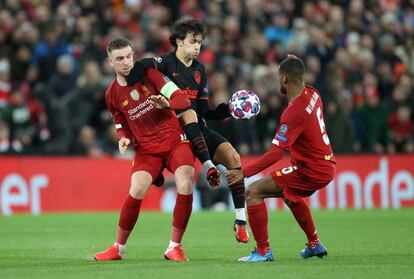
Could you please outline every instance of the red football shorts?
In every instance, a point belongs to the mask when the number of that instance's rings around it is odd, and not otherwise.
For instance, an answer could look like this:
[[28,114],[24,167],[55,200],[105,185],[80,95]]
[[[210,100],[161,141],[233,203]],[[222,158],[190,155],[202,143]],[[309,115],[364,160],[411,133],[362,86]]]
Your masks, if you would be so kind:
[[313,178],[308,177],[303,174],[303,170],[299,167],[295,166],[289,166],[273,172],[271,174],[274,182],[283,190],[283,194],[285,198],[293,202],[297,201],[303,198],[311,196],[314,192],[328,185],[328,184],[333,178],[335,168],[333,168],[332,174],[317,175]]
[[194,156],[190,144],[186,141],[175,144],[170,152],[166,152],[159,154],[142,154],[136,153],[133,163],[131,174],[138,171],[146,171],[151,174],[154,181],[162,172],[164,168],[167,168],[171,173],[175,173],[176,169],[182,166],[194,166]]

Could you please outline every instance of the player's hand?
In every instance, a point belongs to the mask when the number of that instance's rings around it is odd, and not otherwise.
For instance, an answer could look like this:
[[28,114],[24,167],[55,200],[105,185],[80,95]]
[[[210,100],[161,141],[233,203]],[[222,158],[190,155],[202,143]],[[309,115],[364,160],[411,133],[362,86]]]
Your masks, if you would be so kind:
[[229,185],[233,185],[236,183],[243,181],[244,177],[242,170],[227,170],[225,173],[227,179],[229,183]]
[[128,146],[130,143],[131,142],[130,139],[124,137],[120,139],[118,143],[119,145],[119,150],[122,155],[126,150],[127,150]]
[[160,95],[151,95],[149,98],[150,102],[158,109],[167,109],[171,106],[170,105],[168,101],[164,96]]

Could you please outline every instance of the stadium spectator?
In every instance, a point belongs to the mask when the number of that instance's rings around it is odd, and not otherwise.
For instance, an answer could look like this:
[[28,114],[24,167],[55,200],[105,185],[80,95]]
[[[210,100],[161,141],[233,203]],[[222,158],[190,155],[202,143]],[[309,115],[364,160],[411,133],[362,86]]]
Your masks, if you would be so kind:
[[8,155],[16,153],[12,145],[10,134],[10,130],[8,125],[7,122],[0,120],[0,154],[3,155]]
[[[362,142],[363,151],[372,152],[383,154],[389,148],[391,143],[390,134],[387,116],[387,113],[384,107],[380,102],[380,98],[379,93],[376,87],[368,87],[371,85],[367,84],[368,85],[364,94],[365,99],[365,103],[360,109],[359,107],[358,113],[363,123],[365,133],[365,137]],[[376,83],[376,78],[372,75],[369,76],[373,78],[372,82]]]
[[391,132],[391,136],[396,148],[396,152],[413,153],[413,141],[414,129],[413,122],[411,119],[411,110],[409,106],[405,105],[401,105],[394,113],[389,116],[389,124]]
[[354,138],[354,127],[352,121],[348,115],[344,114],[342,110],[335,101],[331,101],[326,104],[325,111],[325,122],[327,129],[331,142],[333,150],[335,150],[335,153],[348,153],[352,152],[353,148]]
[[8,102],[9,96],[11,90],[10,73],[10,65],[8,60],[4,58],[0,60],[0,108],[6,106]]
[[[73,81],[90,61],[102,61],[106,58],[105,47],[111,38],[124,35],[131,39],[137,58],[168,53],[169,25],[178,18],[190,16],[203,20],[208,26],[209,33],[199,56],[200,61],[204,63],[208,76],[223,75],[227,82],[229,93],[246,87],[258,93],[263,104],[273,102],[271,95],[278,90],[266,76],[288,52],[297,54],[303,59],[309,70],[305,80],[319,89],[323,99],[336,102],[342,110],[338,95],[344,90],[351,91],[354,109],[364,106],[365,93],[363,81],[367,73],[376,76],[380,102],[390,105],[384,109],[387,118],[399,108],[401,102],[407,102],[410,109],[414,109],[413,85],[414,65],[413,61],[414,5],[409,1],[375,1],[371,0],[333,1],[318,0],[314,1],[281,0],[269,1],[242,1],[238,0],[220,1],[114,1],[98,0],[99,4],[92,5],[93,1],[1,1],[0,22],[0,107],[5,105],[13,88],[22,87],[27,101],[37,99],[45,114],[43,126],[50,134],[38,150],[40,154],[70,154],[69,146],[73,146],[80,124],[73,128],[68,120],[71,113],[50,103],[47,92],[56,92],[61,95],[76,91],[78,86]],[[50,80],[52,76],[57,74],[57,60],[63,55],[69,55],[73,67],[72,80],[58,79],[66,84]],[[101,114],[102,106],[91,105],[90,108],[100,110],[92,118],[86,117],[83,122],[95,129],[99,138],[104,138],[106,126],[98,123],[96,116]],[[247,141],[243,146],[244,152],[253,153],[260,152],[255,146],[269,144],[264,137]],[[364,137],[354,113],[350,113],[355,132],[354,146],[359,145]],[[101,63],[102,85],[107,86],[113,77],[105,64]],[[262,135],[266,135],[265,127],[258,117],[256,123],[248,123]],[[225,123],[229,131],[239,130],[244,125],[233,121]],[[237,137],[230,138],[230,142],[238,147]],[[275,112],[280,115],[285,103]],[[82,101],[93,103],[94,98]],[[366,147],[365,152],[375,152]],[[61,123],[54,123],[57,116]],[[214,78],[209,81],[211,88]],[[62,142],[58,146],[57,139]]]

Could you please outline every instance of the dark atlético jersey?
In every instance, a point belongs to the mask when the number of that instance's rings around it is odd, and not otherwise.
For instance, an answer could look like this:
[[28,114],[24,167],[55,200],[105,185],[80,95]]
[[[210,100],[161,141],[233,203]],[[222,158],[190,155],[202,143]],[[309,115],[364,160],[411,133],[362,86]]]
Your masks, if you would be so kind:
[[324,172],[324,167],[335,162],[329,138],[327,134],[323,117],[323,105],[319,94],[315,88],[306,85],[304,91],[288,105],[281,116],[280,123],[272,143],[284,149],[290,150],[293,164],[298,164],[305,167],[305,171],[309,170],[308,176],[311,178],[316,169],[321,172],[315,172],[319,175]]
[[183,94],[191,101],[191,108],[198,112],[197,101],[202,100],[208,100],[207,80],[204,66],[196,60],[193,60],[191,67],[186,67],[176,56],[175,51],[161,57],[154,57],[154,62],[156,69],[160,71],[166,75],[181,89]]
[[[220,120],[230,117],[230,112],[227,104],[225,103],[219,104],[215,109],[210,109],[208,99],[207,78],[204,66],[196,60],[193,61],[190,67],[185,66],[176,56],[176,52],[172,52],[161,57],[145,58],[135,63],[127,80],[128,84],[132,85],[141,79],[142,69],[153,68],[157,69],[167,76],[183,91],[179,92],[191,101],[191,106],[190,108],[197,112],[199,119],[198,123],[202,126],[206,124],[202,118],[214,120]],[[183,111],[181,110],[177,110],[177,114]]]
[[136,152],[143,154],[156,154],[170,150],[172,142],[178,138],[183,132],[174,111],[166,109],[156,109],[150,102],[148,98],[151,95],[157,95],[164,90],[171,84],[170,80],[161,73],[153,69],[147,69],[145,73],[145,83],[138,82],[132,87],[119,85],[116,79],[111,83],[106,92],[105,96],[108,109],[113,116],[115,125],[119,137],[126,137],[132,140],[134,137],[136,142]]

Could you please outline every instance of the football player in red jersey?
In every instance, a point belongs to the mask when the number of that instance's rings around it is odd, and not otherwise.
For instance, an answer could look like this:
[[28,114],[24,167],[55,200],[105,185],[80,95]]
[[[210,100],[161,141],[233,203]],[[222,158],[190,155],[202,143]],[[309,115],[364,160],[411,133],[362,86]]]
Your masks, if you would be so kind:
[[324,187],[334,178],[336,163],[325,127],[323,116],[323,105],[319,94],[316,89],[304,83],[305,68],[303,62],[295,56],[289,55],[279,66],[279,79],[282,93],[287,95],[289,104],[281,116],[280,123],[270,149],[254,163],[242,170],[228,170],[226,175],[230,183],[235,183],[256,174],[270,166],[282,158],[285,150],[290,150],[291,156],[291,165],[275,171],[250,185],[246,193],[246,198],[249,221],[257,246],[250,255],[238,260],[243,261],[272,261],[273,257],[268,238],[268,216],[264,198],[277,197],[282,198],[292,212],[296,220],[308,238],[308,242],[305,248],[300,253],[303,258],[307,258],[315,256],[322,257],[327,255],[327,251],[319,239],[309,208],[303,199],[311,195],[316,191]]
[[[129,73],[133,65],[133,52],[129,41],[122,38],[111,40],[107,48],[109,64],[115,69],[116,77],[107,90],[105,96],[108,109],[114,117],[114,122],[119,138],[119,149],[122,154],[130,144],[134,144],[135,154],[131,174],[131,183],[128,196],[125,200],[121,210],[116,242],[105,251],[95,254],[94,258],[99,261],[112,260],[120,260],[124,256],[127,240],[138,218],[142,201],[147,191],[152,184],[163,184],[157,178],[162,177],[162,172],[165,167],[174,174],[177,190],[177,196],[173,216],[171,240],[164,255],[167,260],[183,261],[188,260],[184,254],[181,245],[181,241],[191,214],[193,197],[194,157],[189,143],[179,123],[174,110],[187,108],[191,102],[183,96],[181,90],[167,77],[154,69],[147,69],[144,80],[132,86],[127,86],[125,78]],[[159,109],[166,107],[170,109]]]

